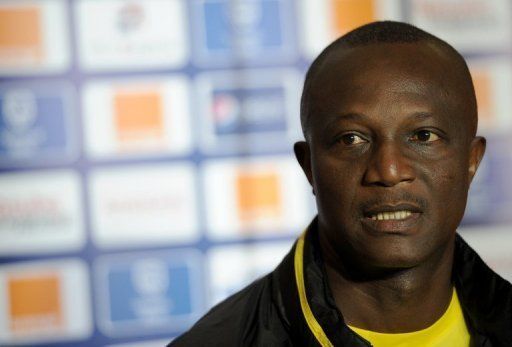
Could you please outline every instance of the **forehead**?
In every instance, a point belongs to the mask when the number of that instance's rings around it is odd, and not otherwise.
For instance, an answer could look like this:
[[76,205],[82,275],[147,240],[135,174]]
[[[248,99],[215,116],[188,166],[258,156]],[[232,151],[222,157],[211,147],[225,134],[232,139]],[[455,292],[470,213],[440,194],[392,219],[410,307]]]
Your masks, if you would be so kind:
[[466,94],[462,86],[467,83],[460,75],[461,68],[455,64],[452,57],[444,50],[430,43],[409,43],[405,44],[378,44],[340,49],[329,54],[318,69],[311,83],[310,106],[315,118],[314,123],[328,121],[320,115],[344,112],[353,112],[352,108],[358,106],[379,108],[398,101],[402,106],[407,104],[429,109],[438,113],[452,116],[456,113],[464,114],[468,105]]

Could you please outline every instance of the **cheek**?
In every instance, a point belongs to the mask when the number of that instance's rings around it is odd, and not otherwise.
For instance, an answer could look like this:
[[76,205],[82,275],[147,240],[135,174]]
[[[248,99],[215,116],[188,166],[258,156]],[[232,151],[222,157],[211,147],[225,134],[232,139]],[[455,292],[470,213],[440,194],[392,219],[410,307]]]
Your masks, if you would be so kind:
[[349,212],[357,196],[357,188],[360,184],[360,168],[356,165],[349,164],[338,160],[326,159],[314,161],[313,172],[314,186],[317,203],[319,206],[319,211],[323,211],[327,212],[336,210],[336,215],[343,215]]
[[444,163],[436,168],[431,175],[425,175],[430,196],[432,197],[431,206],[441,219],[443,223],[447,223],[450,228],[455,228],[458,224],[463,215],[466,204],[468,189],[468,177],[467,170],[464,170],[461,162],[448,161],[444,161]]

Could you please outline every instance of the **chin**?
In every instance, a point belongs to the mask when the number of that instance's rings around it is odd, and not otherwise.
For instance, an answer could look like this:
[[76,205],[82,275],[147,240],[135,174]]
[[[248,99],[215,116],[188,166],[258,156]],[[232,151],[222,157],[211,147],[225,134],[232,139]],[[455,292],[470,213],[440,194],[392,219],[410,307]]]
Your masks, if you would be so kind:
[[361,265],[365,268],[379,270],[377,269],[387,270],[406,269],[415,267],[427,261],[431,253],[428,249],[411,246],[406,243],[400,242],[388,242],[388,244],[376,243],[372,245],[377,246],[370,249],[361,250],[359,258],[363,260]]
[[395,255],[389,255],[386,257],[380,256],[379,258],[375,259],[368,264],[375,269],[387,269],[391,270],[402,269],[407,269],[415,267],[421,264],[422,260],[417,257],[411,256],[402,255],[398,255],[394,254]]

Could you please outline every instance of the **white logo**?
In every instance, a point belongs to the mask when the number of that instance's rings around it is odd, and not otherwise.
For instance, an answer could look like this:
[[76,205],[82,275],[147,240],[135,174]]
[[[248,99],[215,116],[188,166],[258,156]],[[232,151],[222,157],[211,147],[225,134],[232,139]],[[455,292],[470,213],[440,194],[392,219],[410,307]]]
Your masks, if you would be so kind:
[[139,5],[135,3],[128,3],[119,9],[117,22],[118,28],[124,33],[129,33],[138,29],[144,23],[145,15],[144,8]]
[[168,269],[164,263],[156,259],[146,259],[136,262],[134,265],[131,272],[131,279],[135,289],[139,294],[151,296],[164,295],[169,285]]
[[37,113],[37,109],[35,97],[31,91],[23,89],[17,89],[6,92],[3,97],[2,109],[2,113],[5,123],[9,130],[15,133],[23,133],[33,126],[36,120]]
[[229,11],[231,23],[233,24],[234,28],[238,33],[243,34],[248,34],[253,31],[255,27],[259,24],[262,18],[262,12],[261,5],[257,3],[251,2],[235,2],[230,4]]
[[35,124],[38,116],[36,98],[34,94],[29,90],[23,89],[13,89],[5,93],[2,98],[2,115],[4,119],[5,127],[0,133],[0,144],[6,147],[9,151],[11,156],[20,157],[26,157],[33,154],[33,150],[43,143],[47,138],[46,132]]

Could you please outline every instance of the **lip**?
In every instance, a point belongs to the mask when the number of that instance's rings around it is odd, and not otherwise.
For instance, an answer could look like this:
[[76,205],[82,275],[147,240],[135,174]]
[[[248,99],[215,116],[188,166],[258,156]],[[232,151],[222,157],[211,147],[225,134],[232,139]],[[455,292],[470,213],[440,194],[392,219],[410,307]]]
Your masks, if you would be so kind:
[[400,203],[396,204],[388,204],[376,205],[369,208],[364,211],[364,216],[369,217],[378,213],[383,212],[395,212],[403,210],[407,210],[413,213],[422,213],[422,209],[418,206],[414,204],[406,203]]
[[[362,220],[363,225],[370,231],[381,235],[384,234],[389,234],[408,235],[413,234],[416,226],[423,212],[417,205],[406,203],[398,203],[400,204],[387,205],[376,205],[364,211],[364,216]],[[401,211],[406,210],[411,212],[411,215],[402,220],[374,220],[370,217],[380,212],[394,212]]]

